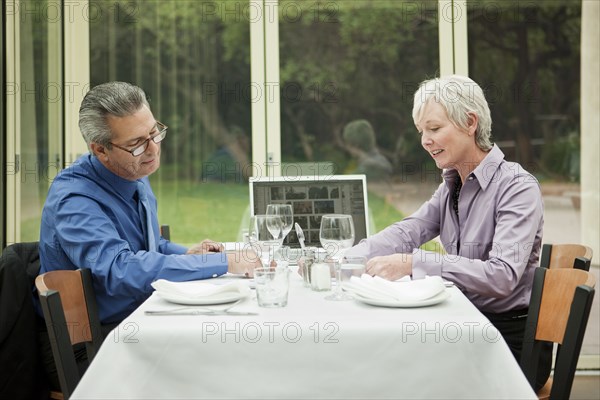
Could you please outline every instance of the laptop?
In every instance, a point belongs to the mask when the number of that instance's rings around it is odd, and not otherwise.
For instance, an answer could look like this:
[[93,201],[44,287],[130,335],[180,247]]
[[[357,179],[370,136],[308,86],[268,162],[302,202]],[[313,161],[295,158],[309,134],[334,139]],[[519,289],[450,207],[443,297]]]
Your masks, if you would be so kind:
[[[321,218],[324,214],[347,214],[352,215],[355,229],[355,244],[369,236],[369,218],[366,175],[312,175],[308,176],[256,177],[249,179],[250,215],[264,214],[268,204],[278,203],[291,204],[293,210],[294,222],[300,225],[304,233],[306,246],[320,247],[319,233]],[[294,248],[300,248],[299,242],[294,227],[285,239],[284,245]]]

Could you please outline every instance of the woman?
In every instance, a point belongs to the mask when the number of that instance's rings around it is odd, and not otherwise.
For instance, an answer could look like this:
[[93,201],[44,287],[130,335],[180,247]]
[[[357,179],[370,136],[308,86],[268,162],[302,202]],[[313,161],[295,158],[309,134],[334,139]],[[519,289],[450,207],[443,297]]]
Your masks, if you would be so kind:
[[[350,250],[348,254],[368,256],[367,273],[394,280],[410,275],[415,279],[436,275],[455,283],[500,331],[515,356],[519,361],[534,272],[540,253],[543,223],[543,203],[537,180],[517,163],[505,161],[503,152],[490,141],[492,123],[489,108],[482,89],[468,77],[450,76],[422,82],[414,97],[413,119],[421,138],[421,144],[442,171],[443,181],[430,200],[424,203],[414,214],[361,242]],[[420,246],[439,235],[445,254],[422,250]],[[549,366],[539,378],[541,387],[549,374]]]

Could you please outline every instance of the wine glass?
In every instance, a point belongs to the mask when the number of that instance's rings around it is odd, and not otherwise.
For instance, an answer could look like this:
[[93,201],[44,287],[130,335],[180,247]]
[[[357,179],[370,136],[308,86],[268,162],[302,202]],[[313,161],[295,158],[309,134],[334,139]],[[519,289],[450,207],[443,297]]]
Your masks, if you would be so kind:
[[339,214],[327,214],[322,217],[320,228],[320,242],[322,246],[334,262],[337,283],[335,292],[324,299],[338,301],[352,299],[341,290],[341,266],[340,264],[346,250],[353,246],[355,238],[353,220],[351,215]]
[[291,204],[268,204],[266,210],[266,215],[274,215],[279,217],[279,221],[270,221],[269,230],[272,234],[274,238],[279,240],[281,247],[283,242],[291,230],[293,223],[293,212]]
[[279,240],[279,238],[281,234],[281,222],[277,215],[273,211],[271,205],[267,205],[267,208],[266,215],[270,215],[278,217],[270,219],[267,228],[271,235],[272,235],[273,239]]
[[279,242],[276,238],[274,238],[268,226],[275,224],[279,217],[260,214],[262,215],[257,215],[251,216],[250,220],[249,233],[248,231],[250,245],[260,258],[261,262],[264,267],[270,267],[270,262],[273,258],[273,253]]

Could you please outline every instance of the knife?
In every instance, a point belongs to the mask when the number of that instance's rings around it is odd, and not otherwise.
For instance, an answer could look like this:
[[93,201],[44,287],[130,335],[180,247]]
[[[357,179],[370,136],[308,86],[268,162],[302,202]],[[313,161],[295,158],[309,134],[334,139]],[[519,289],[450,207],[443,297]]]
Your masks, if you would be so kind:
[[241,316],[260,315],[255,312],[234,311],[210,310],[152,310],[148,310],[144,312],[146,315],[155,316],[165,315],[169,316],[184,315],[216,315],[214,316],[222,315]]
[[305,237],[302,229],[298,223],[296,221],[295,226],[295,230],[302,250],[304,250],[305,246]]

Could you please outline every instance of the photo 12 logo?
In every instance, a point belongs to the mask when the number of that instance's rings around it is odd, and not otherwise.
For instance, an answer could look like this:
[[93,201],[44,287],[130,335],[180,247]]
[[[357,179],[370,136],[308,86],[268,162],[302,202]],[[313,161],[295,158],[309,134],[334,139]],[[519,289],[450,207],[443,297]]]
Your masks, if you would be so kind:
[[222,343],[232,342],[237,343],[253,343],[264,342],[273,343],[277,342],[296,343],[303,339],[325,344],[339,343],[339,326],[333,322],[327,322],[323,323],[315,322],[308,326],[303,326],[296,322],[288,322],[284,323],[276,322],[256,322],[252,321],[247,323],[205,322],[202,323],[202,335],[201,339],[202,343],[207,343],[216,341]]
[[71,0],[61,1],[55,0],[53,1],[29,1],[7,2],[6,7],[6,16],[15,16],[20,23],[73,23],[79,20],[90,22],[96,22],[102,19],[110,19],[115,22],[136,23],[140,12],[139,2],[132,1],[108,2],[105,8],[97,3],[86,1],[75,1]]

